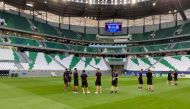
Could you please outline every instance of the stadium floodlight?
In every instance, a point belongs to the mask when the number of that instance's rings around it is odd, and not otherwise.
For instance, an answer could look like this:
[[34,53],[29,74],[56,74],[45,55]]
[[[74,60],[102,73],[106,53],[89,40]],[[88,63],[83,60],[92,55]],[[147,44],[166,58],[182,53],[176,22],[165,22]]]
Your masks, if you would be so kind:
[[47,1],[45,0],[44,3],[47,4]]
[[31,3],[26,3],[27,6],[32,7],[33,7],[33,4]]
[[167,13],[171,14],[171,11],[170,11]]
[[117,5],[117,0],[115,0],[115,5]]
[[137,1],[136,0],[132,0],[132,4],[135,4]]
[[156,6],[156,2],[155,2],[151,5]]
[[178,10],[174,10],[174,13],[178,12],[176,11]]
[[93,0],[89,0],[89,4],[92,4],[93,2]]

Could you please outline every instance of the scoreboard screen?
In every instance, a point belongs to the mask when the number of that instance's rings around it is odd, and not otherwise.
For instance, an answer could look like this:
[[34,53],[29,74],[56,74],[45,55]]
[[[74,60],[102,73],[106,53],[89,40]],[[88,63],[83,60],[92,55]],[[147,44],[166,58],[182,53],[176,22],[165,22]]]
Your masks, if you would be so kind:
[[105,23],[105,31],[113,33],[120,32],[121,32],[122,27],[122,23],[120,22],[107,22],[109,23]]

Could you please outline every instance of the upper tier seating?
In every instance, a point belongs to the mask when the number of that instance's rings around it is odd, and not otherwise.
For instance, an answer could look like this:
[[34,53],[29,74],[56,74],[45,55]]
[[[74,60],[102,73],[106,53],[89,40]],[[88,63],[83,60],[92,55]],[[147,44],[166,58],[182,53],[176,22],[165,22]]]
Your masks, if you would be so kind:
[[[158,30],[154,32],[152,32],[154,31],[145,33],[141,34],[143,33],[139,34],[133,34],[132,37],[132,41],[140,41],[154,39],[164,38],[171,37],[175,35],[174,33],[182,26],[180,24],[179,26],[168,28]],[[190,26],[189,27],[190,23],[189,24],[187,23],[183,28],[183,32],[180,34],[187,33],[188,33],[189,30],[187,30]]]
[[[4,26],[6,27],[21,30],[32,32],[37,32],[32,29],[33,24],[35,26],[39,33],[41,33],[49,35],[64,37],[71,39],[81,40],[92,41],[97,41],[96,36],[96,34],[78,34],[78,33],[71,30],[60,29],[57,27],[52,26],[46,23],[44,23],[34,20],[28,19],[24,17],[13,14],[11,14],[7,12],[0,11],[0,18],[5,19],[6,24],[8,24]],[[138,34],[132,34],[132,41],[140,41],[154,39],[165,38],[174,36],[175,31],[181,27],[181,25],[178,26],[159,30],[158,30],[154,32],[154,31]],[[190,23],[186,23],[182,29],[181,35],[182,34],[190,34],[189,27],[190,29]],[[123,36],[121,35],[115,35],[118,36]],[[151,34],[155,33],[154,34],[154,35]]]
[[36,40],[25,38],[20,38],[22,37],[18,38],[20,37],[10,37],[11,43],[16,44],[24,45],[29,46],[34,46],[39,47],[40,43],[39,45],[39,42]]
[[183,28],[182,30],[182,34],[190,34],[190,23],[186,23]]
[[[124,53],[123,48],[105,48],[107,49],[107,53],[123,53],[123,51]],[[126,51],[125,50],[125,52],[126,52]]]
[[94,34],[83,34],[82,36],[83,40],[92,41],[96,41],[97,39],[96,40],[96,35]]
[[190,42],[179,42],[178,44],[177,42],[173,49],[183,49],[190,48]]
[[60,30],[66,38],[72,39],[81,40],[81,38],[80,38],[78,34],[77,36],[77,33],[73,31],[62,29]]
[[50,42],[46,41],[45,43],[47,47],[52,48],[63,49],[68,50],[68,47],[64,44],[54,42]]
[[32,23],[37,27],[38,31],[39,32],[45,34],[54,35],[55,36],[59,36],[59,35],[56,30],[55,27],[52,26],[48,24],[37,21],[35,21],[31,20]]
[[84,52],[85,48],[84,46],[76,45],[68,45],[68,47],[72,50],[80,52]]
[[149,40],[150,38],[150,34],[153,32],[146,32],[148,33],[140,34],[133,34],[132,37],[132,41],[138,41]]
[[125,62],[125,59],[121,58],[106,58],[106,61],[109,62]]
[[5,19],[5,21],[7,25],[5,25],[6,27],[16,29],[28,31],[32,31],[31,27],[29,23],[26,18],[16,15],[8,13],[1,11],[0,12],[0,17],[1,19]]
[[155,32],[155,36],[154,39],[164,38],[169,37],[175,36],[174,35],[175,31],[179,28],[181,27],[179,26],[175,27],[173,27],[159,30]]
[[86,52],[99,53],[100,52],[98,48],[90,47],[86,47]]

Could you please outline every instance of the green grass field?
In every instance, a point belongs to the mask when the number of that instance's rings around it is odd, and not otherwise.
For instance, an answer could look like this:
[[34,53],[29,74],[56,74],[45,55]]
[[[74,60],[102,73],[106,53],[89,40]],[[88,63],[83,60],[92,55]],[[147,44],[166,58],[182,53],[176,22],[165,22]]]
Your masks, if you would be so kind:
[[64,92],[63,87],[63,81],[61,77],[51,78],[53,77],[35,78],[0,78],[0,109],[148,109],[190,109],[190,79],[179,79],[178,86],[170,86],[166,84],[166,78],[154,78],[154,82],[155,92],[147,92],[146,88],[141,91],[137,90],[137,77],[119,77],[119,93],[110,95],[110,77],[104,76],[102,82],[103,90],[103,94],[94,94],[95,89],[94,82],[94,77],[89,77],[89,88],[91,92],[90,94],[82,94],[80,89],[80,94],[72,94],[72,87],[70,87],[70,91]]

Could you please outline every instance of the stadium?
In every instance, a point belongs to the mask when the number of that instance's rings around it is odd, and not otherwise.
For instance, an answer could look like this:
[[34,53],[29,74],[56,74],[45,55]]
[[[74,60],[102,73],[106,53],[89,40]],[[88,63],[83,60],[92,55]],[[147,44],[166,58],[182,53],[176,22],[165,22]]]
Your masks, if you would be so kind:
[[[0,0],[0,96],[0,109],[120,109],[124,108],[133,109],[171,109],[190,109],[190,41],[190,0]],[[77,93],[73,93],[73,86],[76,85],[73,73],[77,68]],[[69,85],[65,74],[68,69],[71,74]],[[83,80],[82,75],[84,72],[87,76],[84,81],[88,81],[87,86],[83,86]],[[97,83],[97,72],[101,74],[101,83]],[[94,93],[99,85],[102,89],[100,94]],[[147,89],[147,85],[154,85],[154,90],[149,91],[149,86]],[[116,87],[117,94],[112,94],[112,87]],[[88,87],[89,93],[84,93],[83,87]],[[148,74],[151,73],[151,81],[150,83]],[[143,83],[138,83],[140,77]],[[117,77],[117,84],[114,82]]]

